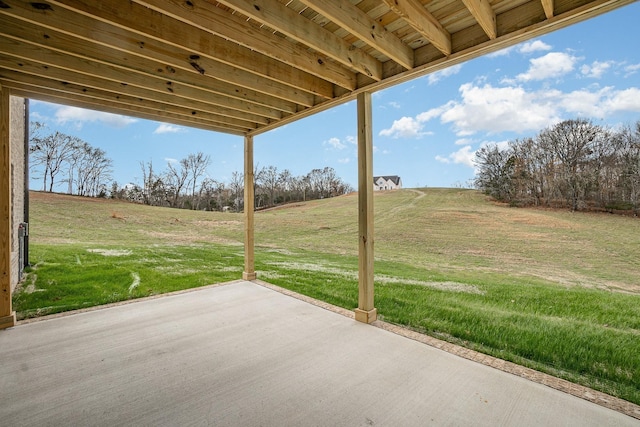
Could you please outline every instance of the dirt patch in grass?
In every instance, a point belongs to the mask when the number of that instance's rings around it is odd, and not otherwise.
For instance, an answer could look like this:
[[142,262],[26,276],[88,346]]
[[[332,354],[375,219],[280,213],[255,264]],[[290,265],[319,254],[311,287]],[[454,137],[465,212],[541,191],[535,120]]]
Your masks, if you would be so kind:
[[132,254],[132,251],[128,250],[103,249],[87,249],[87,252],[101,254],[99,255],[117,257],[123,256],[127,256]]
[[154,239],[162,240],[164,244],[176,245],[195,244],[205,242],[237,246],[243,244],[236,241],[215,235],[198,232],[175,233],[145,230],[140,230],[140,233],[145,235]]
[[229,221],[221,220],[223,221],[217,220],[200,220],[198,221],[194,221],[194,225],[199,227],[208,228],[227,227],[231,226],[235,227],[242,226],[242,222],[234,220]]

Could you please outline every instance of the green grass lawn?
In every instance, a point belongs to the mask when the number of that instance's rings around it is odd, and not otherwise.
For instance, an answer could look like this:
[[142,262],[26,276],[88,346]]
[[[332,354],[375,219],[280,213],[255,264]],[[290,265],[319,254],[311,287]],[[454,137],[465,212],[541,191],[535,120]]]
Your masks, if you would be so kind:
[[[376,194],[376,303],[381,319],[573,381],[640,404],[640,267],[637,254],[640,247],[640,220],[609,215],[509,208],[491,203],[474,190],[407,190]],[[31,263],[35,265],[13,300],[20,318],[63,311],[237,279],[243,270],[242,219],[241,214],[183,211],[64,196],[33,194],[31,205]],[[260,279],[351,310],[357,305],[357,198],[353,195],[256,213],[256,267]]]

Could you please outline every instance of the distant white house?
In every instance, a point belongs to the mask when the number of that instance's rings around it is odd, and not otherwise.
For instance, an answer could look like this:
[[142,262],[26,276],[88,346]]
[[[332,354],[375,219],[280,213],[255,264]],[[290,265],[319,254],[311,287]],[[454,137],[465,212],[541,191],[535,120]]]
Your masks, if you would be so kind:
[[392,176],[378,176],[373,178],[374,182],[374,191],[399,189],[402,188],[402,179],[398,176],[394,175]]

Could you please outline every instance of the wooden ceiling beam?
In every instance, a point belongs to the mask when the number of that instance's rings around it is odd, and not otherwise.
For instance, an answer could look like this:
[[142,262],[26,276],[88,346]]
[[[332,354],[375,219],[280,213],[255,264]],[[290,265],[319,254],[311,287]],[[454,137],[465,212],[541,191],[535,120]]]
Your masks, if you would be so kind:
[[123,114],[139,111],[150,113],[156,111],[160,116],[169,115],[180,118],[184,121],[195,120],[247,130],[254,129],[262,125],[268,124],[269,120],[261,117],[251,116],[241,119],[225,115],[223,111],[205,111],[172,104],[165,104],[161,102],[87,87],[71,83],[48,79],[38,76],[34,76],[5,69],[0,69],[0,79],[10,86],[27,92],[29,91],[40,94],[55,94],[61,98],[82,98],[87,100],[91,99],[97,104],[111,107]]
[[[203,120],[185,120],[160,111],[158,113],[154,112],[135,111],[131,109],[129,114],[125,111],[116,108],[112,105],[99,103],[91,99],[84,99],[71,96],[58,95],[53,92],[34,90],[27,88],[22,88],[18,87],[12,88],[12,93],[18,96],[58,104],[121,115],[131,116],[142,119],[202,129],[208,131],[219,132],[237,135],[245,135],[247,130],[236,128],[231,126],[219,125]],[[9,82],[8,87],[12,86]]]
[[551,19],[554,15],[554,0],[541,0],[543,8],[545,12],[545,15],[547,19]]
[[136,72],[130,69],[121,68],[108,64],[92,61],[18,41],[4,36],[0,36],[0,42],[3,46],[3,51],[7,54],[15,57],[40,63],[50,67],[56,67],[61,74],[59,78],[72,80],[77,73],[91,79],[108,80],[123,85],[133,86],[190,100],[208,103],[215,103],[241,111],[261,112],[266,115],[275,118],[283,113],[291,114],[297,112],[297,108],[295,104],[269,98],[251,91],[235,89],[223,84],[210,85],[206,88],[196,87],[171,80]]
[[246,119],[248,114],[266,118],[272,123],[285,117],[280,112],[264,110],[255,106],[249,106],[241,111],[231,108],[222,101],[218,104],[198,101],[182,98],[169,93],[163,93],[130,85],[77,73],[71,74],[68,71],[34,61],[28,61],[23,59],[9,57],[3,54],[0,58],[0,67],[28,75],[54,80],[64,83],[70,83],[94,89],[107,91],[122,95],[126,95],[150,101],[156,101],[168,105],[174,105],[198,111],[223,111],[226,116]]
[[352,34],[407,69],[412,69],[414,65],[414,59],[413,50],[393,34],[387,31],[384,26],[372,19],[364,12],[347,0],[335,0],[331,1],[321,0],[300,0],[301,2],[345,29]]
[[355,47],[333,33],[317,25],[283,4],[276,1],[266,0],[219,0],[219,2],[311,48],[324,54],[347,67],[378,81],[382,79],[382,64],[370,55]]
[[496,16],[488,0],[462,0],[465,5],[483,29],[487,36],[492,40],[497,37]]
[[[229,65],[249,67],[253,73],[264,73],[268,76],[289,84],[296,88],[310,92],[326,99],[333,98],[333,84],[353,90],[356,86],[354,73],[339,65],[330,63],[269,31],[250,26],[248,22],[209,3],[202,1],[191,1],[190,5],[180,0],[134,0],[136,3],[171,17],[178,21],[192,26],[199,31],[204,31],[222,39],[229,58],[239,57],[235,51],[244,55]],[[258,63],[252,58],[244,58],[250,55],[244,51],[250,52],[251,56],[264,55],[263,59]],[[236,46],[229,50],[229,44]],[[277,74],[273,70],[280,70]]]
[[[114,0],[93,1],[71,0],[46,0],[55,6],[67,9],[114,26],[190,51],[190,54],[195,54],[220,60],[255,73],[264,73],[266,77],[285,82],[323,97],[332,96],[327,89],[326,84],[319,80],[309,79],[309,74],[343,87],[355,87],[355,74],[342,67],[332,64],[327,64],[319,58],[302,49],[291,49],[280,36],[275,38],[268,32],[257,33],[244,22],[242,27],[235,28],[237,32],[249,38],[249,43],[239,44],[232,37],[214,32],[219,28],[226,31],[229,27],[234,28],[238,24],[229,13],[225,13],[228,22],[224,27],[217,21],[210,22],[208,30],[203,30],[200,24],[186,30],[183,22],[139,4]],[[191,4],[206,5],[201,0]],[[172,5],[167,1],[166,8]]]
[[383,0],[390,9],[404,20],[415,30],[424,37],[440,51],[447,56],[451,54],[451,36],[434,16],[417,0]]
[[151,51],[149,44],[143,49],[137,47],[133,54],[128,51],[115,50],[107,46],[94,43],[91,39],[78,38],[54,29],[43,29],[29,22],[8,18],[0,29],[1,34],[39,46],[63,52],[92,61],[104,63],[122,68],[130,68],[142,73],[153,75],[158,78],[167,79],[197,87],[211,88],[212,89],[226,87],[232,90],[237,86],[270,96],[309,107],[314,105],[315,98],[313,94],[296,90],[283,84],[251,74],[217,61],[204,61],[200,58],[193,57],[189,60],[166,62],[161,62],[134,54],[142,50]]

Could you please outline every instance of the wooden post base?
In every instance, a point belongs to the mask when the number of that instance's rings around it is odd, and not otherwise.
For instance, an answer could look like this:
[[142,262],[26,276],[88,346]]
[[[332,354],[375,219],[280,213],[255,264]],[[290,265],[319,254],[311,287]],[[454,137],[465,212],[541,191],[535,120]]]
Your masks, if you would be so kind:
[[257,275],[255,272],[251,273],[243,272],[242,277],[243,280],[252,281],[252,280],[256,280],[257,276]]
[[377,320],[377,310],[378,309],[374,308],[372,310],[366,311],[360,309],[356,309],[354,310],[355,314],[355,319],[360,322],[369,324]]
[[12,327],[16,325],[16,314],[17,313],[13,312],[8,316],[4,316],[0,317],[0,330]]

